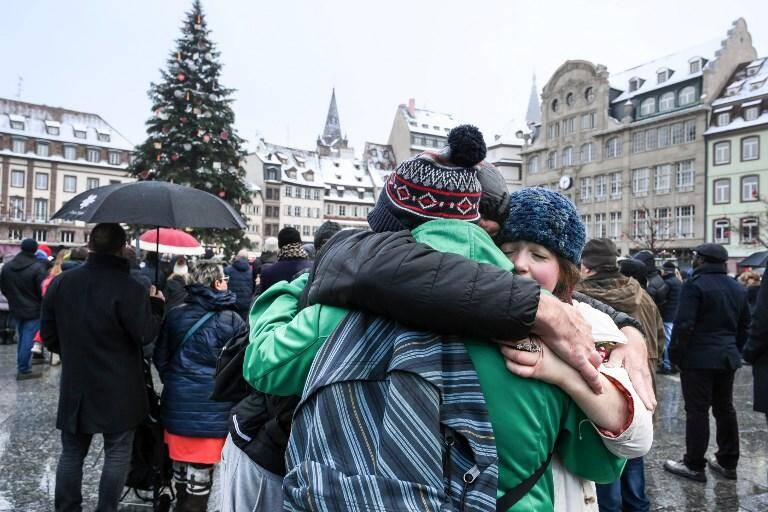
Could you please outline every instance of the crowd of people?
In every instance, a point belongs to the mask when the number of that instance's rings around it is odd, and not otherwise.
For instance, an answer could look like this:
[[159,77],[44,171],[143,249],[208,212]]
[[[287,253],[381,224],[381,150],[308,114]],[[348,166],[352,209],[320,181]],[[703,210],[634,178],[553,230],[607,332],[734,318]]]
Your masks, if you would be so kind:
[[[244,248],[227,264],[216,258],[165,260],[155,253],[145,254],[141,263],[119,224],[99,224],[92,229],[88,246],[40,256],[38,244],[28,239],[1,270],[0,341],[18,340],[18,381],[38,377],[31,365],[42,346],[62,359],[58,419],[62,448],[56,475],[55,510],[81,510],[82,465],[94,434],[103,434],[105,451],[97,511],[116,510],[132,461],[136,428],[148,417],[147,362],[151,360],[161,381],[160,412],[176,511],[205,511],[211,498],[214,465],[221,462],[219,510],[465,510],[648,511],[643,458],[652,447],[656,374],[679,373],[686,412],[686,451],[663,465],[671,474],[706,482],[706,466],[720,478],[737,479],[739,433],[733,402],[733,378],[743,359],[753,364],[756,410],[768,414],[768,285],[753,271],[736,280],[726,274],[727,251],[718,244],[703,244],[696,249],[690,274],[648,250],[621,259],[611,239],[588,239],[577,208],[563,195],[538,187],[509,192],[500,173],[485,161],[486,146],[478,129],[465,125],[450,131],[448,147],[404,160],[389,177],[368,219],[371,230],[349,230],[329,220],[318,229],[313,244],[303,244],[299,232],[286,226],[252,262]],[[718,451],[707,460],[710,407],[716,420]]]

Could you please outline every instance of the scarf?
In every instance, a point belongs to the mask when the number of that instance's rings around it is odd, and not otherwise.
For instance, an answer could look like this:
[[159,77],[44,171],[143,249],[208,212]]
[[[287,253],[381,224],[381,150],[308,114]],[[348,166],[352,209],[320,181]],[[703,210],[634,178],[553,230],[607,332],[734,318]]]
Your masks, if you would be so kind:
[[278,260],[289,259],[309,259],[307,252],[303,248],[301,243],[296,242],[288,244],[279,249]]

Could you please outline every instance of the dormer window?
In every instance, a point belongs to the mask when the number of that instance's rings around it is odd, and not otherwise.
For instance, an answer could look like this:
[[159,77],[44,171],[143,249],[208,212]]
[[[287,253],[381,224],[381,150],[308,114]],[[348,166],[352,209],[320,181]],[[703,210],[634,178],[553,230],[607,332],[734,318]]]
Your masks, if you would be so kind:
[[302,157],[298,155],[294,155],[294,158],[296,162],[299,167],[304,167],[305,165],[306,160]]
[[11,129],[18,130],[25,130],[25,121],[26,121],[24,116],[14,115],[9,115],[10,121],[10,125]]
[[59,123],[55,121],[45,121],[46,129],[46,133],[50,135],[60,135],[60,123]]
[[73,134],[75,138],[84,139],[86,139],[86,136],[87,132],[85,127],[83,126],[74,126],[73,129]]
[[744,84],[744,80],[743,79],[732,83],[727,87],[726,92],[726,96],[732,96],[738,94],[741,89],[742,85]]
[[665,82],[670,78],[671,74],[671,70],[670,70],[666,68],[662,68],[657,71],[657,83],[660,84]]
[[630,79],[629,84],[629,91],[632,92],[636,91],[642,86],[643,80],[637,77]]
[[103,142],[110,142],[111,140],[111,136],[109,133],[103,132],[98,132],[98,141]]
[[689,61],[689,74],[693,74],[701,72],[702,68],[702,59],[699,57],[695,57],[690,60]]
[[280,162],[284,164],[286,163],[288,159],[287,155],[281,152],[276,152],[275,154],[280,161]]
[[761,66],[762,62],[763,61],[758,61],[750,64],[746,69],[746,75],[748,76],[752,76],[756,74],[759,70]]
[[305,181],[312,182],[314,181],[314,172],[310,170],[303,173],[303,175]]

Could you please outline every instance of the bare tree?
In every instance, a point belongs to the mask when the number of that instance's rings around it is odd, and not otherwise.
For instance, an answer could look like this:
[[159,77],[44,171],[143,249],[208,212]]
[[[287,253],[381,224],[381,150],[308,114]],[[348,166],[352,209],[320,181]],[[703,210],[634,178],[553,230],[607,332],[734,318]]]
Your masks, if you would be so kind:
[[[657,216],[658,211],[651,209],[644,204],[632,211],[633,218],[630,219],[630,233],[624,232],[625,238],[632,241],[639,250],[647,249],[656,254],[664,249],[671,238],[672,220],[670,216],[662,217]],[[634,218],[636,211],[638,215],[638,219]]]

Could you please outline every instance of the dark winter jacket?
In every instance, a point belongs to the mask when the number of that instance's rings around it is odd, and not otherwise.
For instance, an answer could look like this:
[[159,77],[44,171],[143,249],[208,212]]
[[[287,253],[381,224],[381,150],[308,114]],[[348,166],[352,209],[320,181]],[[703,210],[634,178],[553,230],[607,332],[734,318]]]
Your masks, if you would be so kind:
[[672,361],[682,369],[738,369],[741,365],[741,350],[746,342],[750,321],[746,290],[742,285],[727,276],[725,264],[705,263],[695,269],[691,278],[683,284],[680,296],[680,302],[674,324],[670,346],[670,354]]
[[659,308],[664,322],[666,323],[670,323],[674,322],[678,309],[680,292],[683,284],[675,275],[670,273],[663,277],[664,281],[668,288],[667,299],[663,305]]
[[[245,323],[235,311],[235,295],[228,291],[221,292],[199,284],[194,284],[187,287],[189,294],[183,304],[168,311],[165,323],[155,348],[154,361],[164,385],[161,399],[162,415],[165,427],[170,433],[193,437],[225,437],[228,431],[229,410],[233,407],[232,403],[214,401],[209,398],[213,390],[217,359],[222,348],[229,340],[248,336],[248,330]],[[181,342],[192,326],[209,311],[216,313],[196,330],[183,346]]]
[[661,311],[662,306],[667,302],[670,289],[668,285],[657,270],[655,269],[647,274],[647,283],[646,290],[660,310]]
[[261,272],[260,291],[266,290],[277,282],[285,280],[289,281],[302,270],[313,266],[313,260],[301,258],[286,258],[279,260],[275,263],[263,268]]
[[236,305],[239,312],[248,311],[251,305],[254,293],[254,282],[253,271],[246,258],[236,259],[230,266],[227,266],[224,270],[225,274],[230,278],[228,285],[229,289],[236,297]]
[[62,365],[57,423],[57,428],[72,433],[115,433],[135,428],[146,416],[148,408],[142,365],[142,347],[152,342],[159,332],[164,306],[161,300],[151,299],[145,289],[130,276],[126,260],[115,256],[91,254],[85,264],[57,276],[48,287],[43,303],[40,332],[46,347],[53,352],[61,354]]
[[84,264],[84,261],[76,260],[67,260],[62,263],[62,272],[74,269]]
[[36,258],[34,254],[30,254],[22,251],[4,265],[0,274],[0,288],[8,301],[10,310],[14,317],[21,320],[27,320],[36,319],[40,317],[42,299],[41,286],[43,280],[47,274],[47,268],[44,262]]
[[[427,330],[440,334],[463,334],[502,339],[521,339],[528,336],[533,325],[538,307],[540,288],[534,281],[505,271],[495,266],[474,262],[455,254],[438,252],[427,245],[418,243],[408,231],[382,233],[348,230],[336,235],[318,255],[316,276],[309,290],[309,302],[353,309],[363,309],[398,321],[414,329]],[[629,316],[578,293],[573,299],[585,302],[610,315],[620,327],[632,326],[644,331],[639,323]]]
[[759,293],[760,285],[754,285],[746,287],[748,296],[748,303],[750,308],[750,312],[753,313],[756,307]]
[[264,269],[273,264],[277,262],[278,254],[277,252],[265,251],[258,257],[253,261],[252,266],[254,277],[259,276]]
[[752,322],[748,340],[743,351],[743,359],[753,365],[754,389],[754,411],[768,413],[768,278],[764,277],[759,288],[756,306],[752,316]]
[[167,309],[170,309],[183,303],[188,295],[186,290],[187,282],[183,276],[175,274],[172,274],[167,280],[165,289],[163,292],[165,296]]

